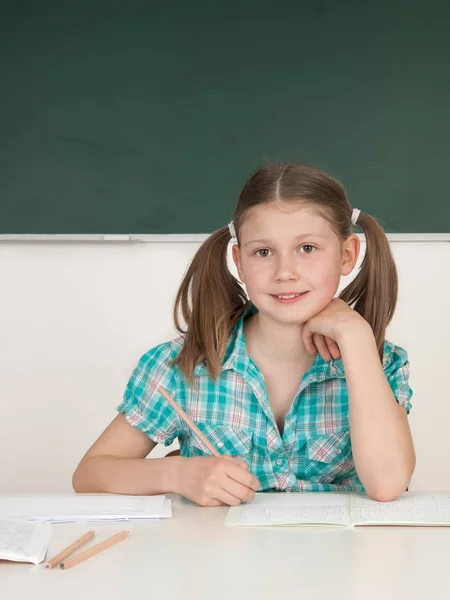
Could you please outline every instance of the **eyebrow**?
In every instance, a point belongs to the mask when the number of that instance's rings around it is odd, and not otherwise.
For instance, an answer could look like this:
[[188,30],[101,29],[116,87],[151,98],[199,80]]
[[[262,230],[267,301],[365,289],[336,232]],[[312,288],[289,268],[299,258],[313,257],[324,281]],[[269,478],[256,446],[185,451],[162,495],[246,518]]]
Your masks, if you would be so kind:
[[[295,240],[300,242],[303,239],[313,237],[320,237],[326,239],[327,239],[327,237],[321,234],[312,232],[310,233],[306,233],[295,237]],[[265,239],[258,239],[256,240],[251,240],[244,245],[244,247],[245,247],[251,244],[260,244],[269,245],[272,243],[271,240]]]

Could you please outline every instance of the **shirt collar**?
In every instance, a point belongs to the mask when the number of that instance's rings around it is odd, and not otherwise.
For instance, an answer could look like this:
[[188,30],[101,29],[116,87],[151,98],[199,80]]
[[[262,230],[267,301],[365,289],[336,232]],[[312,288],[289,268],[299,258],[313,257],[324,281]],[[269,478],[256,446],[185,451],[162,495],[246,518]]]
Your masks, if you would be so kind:
[[[247,368],[251,360],[247,352],[243,330],[244,319],[258,311],[250,302],[242,316],[233,328],[228,341],[227,346],[221,369],[222,371],[231,370],[236,366],[240,367],[235,369],[239,372]],[[200,361],[194,368],[194,376],[199,375],[207,375],[208,373],[205,361]]]
[[[249,316],[256,313],[257,309],[251,302],[233,329],[230,336],[222,365],[222,372],[228,370],[233,370],[239,374],[245,376],[249,370],[254,371],[254,364],[247,351],[243,328],[245,319]],[[329,379],[345,378],[345,374],[342,359],[326,361],[318,353],[316,358],[303,380],[304,385],[317,381],[323,381]],[[194,375],[203,375],[208,374],[205,361],[202,361],[195,366],[194,371]]]

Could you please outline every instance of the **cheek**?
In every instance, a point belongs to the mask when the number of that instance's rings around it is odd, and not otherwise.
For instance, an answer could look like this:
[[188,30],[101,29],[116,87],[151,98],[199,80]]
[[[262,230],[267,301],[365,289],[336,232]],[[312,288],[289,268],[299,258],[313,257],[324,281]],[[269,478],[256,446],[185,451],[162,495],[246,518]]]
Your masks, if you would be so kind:
[[242,261],[241,267],[242,271],[242,275],[245,282],[246,287],[249,289],[256,289],[267,281],[267,277],[269,276],[268,268],[268,264],[264,264],[263,261],[255,261],[250,259],[246,261]]
[[328,262],[318,263],[315,268],[311,273],[314,282],[314,286],[317,291],[323,291],[323,295],[334,295],[339,285],[341,277],[340,270],[340,265],[334,262]]
[[340,271],[338,267],[337,271],[334,264],[328,264],[326,265],[320,264],[310,273],[311,277],[309,281],[313,288],[313,294],[311,297],[310,303],[311,314],[307,317],[310,318],[324,309],[334,298],[340,282]]

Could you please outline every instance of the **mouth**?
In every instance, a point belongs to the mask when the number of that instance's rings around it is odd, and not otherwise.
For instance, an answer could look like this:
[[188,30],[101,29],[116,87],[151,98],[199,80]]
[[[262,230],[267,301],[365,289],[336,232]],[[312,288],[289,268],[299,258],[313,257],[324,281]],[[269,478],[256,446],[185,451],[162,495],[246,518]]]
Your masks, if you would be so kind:
[[294,303],[305,297],[308,293],[309,292],[297,293],[292,292],[292,293],[281,294],[275,295],[271,294],[271,297],[276,301],[280,303]]

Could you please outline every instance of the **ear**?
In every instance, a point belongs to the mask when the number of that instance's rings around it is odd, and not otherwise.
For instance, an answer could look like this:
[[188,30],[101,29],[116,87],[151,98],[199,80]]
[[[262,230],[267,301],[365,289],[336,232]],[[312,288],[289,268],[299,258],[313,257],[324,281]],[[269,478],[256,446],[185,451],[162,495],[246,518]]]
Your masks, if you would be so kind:
[[343,242],[342,249],[342,254],[341,275],[349,275],[354,268],[357,262],[360,250],[360,239],[356,234],[352,234]]
[[240,249],[237,243],[232,246],[232,257],[238,273],[240,280],[245,284],[244,278],[243,276],[242,265]]

